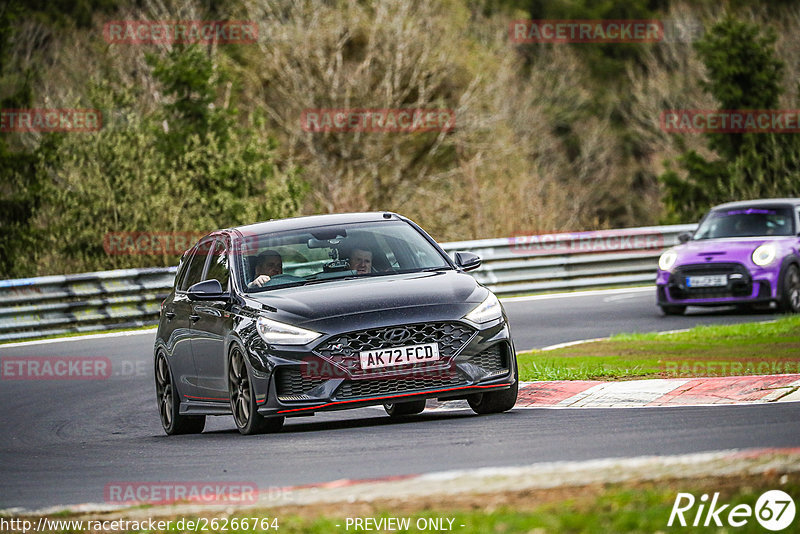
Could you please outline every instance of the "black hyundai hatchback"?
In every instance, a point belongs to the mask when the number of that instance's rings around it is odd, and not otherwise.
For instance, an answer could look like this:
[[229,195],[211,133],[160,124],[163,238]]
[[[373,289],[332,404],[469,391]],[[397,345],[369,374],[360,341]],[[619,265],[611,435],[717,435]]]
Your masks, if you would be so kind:
[[423,412],[426,399],[466,399],[475,413],[499,413],[514,407],[518,386],[516,358],[505,313],[496,296],[465,272],[480,267],[480,257],[467,252],[456,252],[454,262],[415,222],[393,213],[364,213],[304,217],[272,221],[212,232],[183,255],[177,271],[174,289],[163,302],[154,351],[155,382],[161,421],[166,434],[200,433],[207,415],[232,415],[241,434],[252,434],[280,430],[286,417],[303,416],[319,411],[382,405],[391,417]]

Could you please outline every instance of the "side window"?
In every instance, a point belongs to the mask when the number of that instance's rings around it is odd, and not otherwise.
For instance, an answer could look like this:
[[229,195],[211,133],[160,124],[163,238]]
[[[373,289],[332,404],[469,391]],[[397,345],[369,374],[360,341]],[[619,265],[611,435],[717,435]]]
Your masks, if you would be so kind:
[[175,279],[174,288],[179,291],[182,286],[182,282],[186,275],[188,265],[190,257],[190,255],[187,251],[182,257],[179,263]]
[[212,241],[202,242],[190,252],[189,263],[185,276],[181,284],[181,290],[185,291],[194,284],[200,282],[210,246]]
[[205,279],[208,280],[215,279],[219,281],[224,291],[228,288],[228,283],[230,275],[228,260],[228,255],[224,243],[221,241],[217,241],[215,245],[214,250]]

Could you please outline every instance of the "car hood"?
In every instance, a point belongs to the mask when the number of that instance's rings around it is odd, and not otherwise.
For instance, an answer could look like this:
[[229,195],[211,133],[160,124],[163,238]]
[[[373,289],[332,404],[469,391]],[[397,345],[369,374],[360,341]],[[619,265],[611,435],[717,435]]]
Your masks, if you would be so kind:
[[740,262],[749,260],[754,250],[763,243],[771,241],[779,241],[783,238],[767,237],[754,237],[750,238],[728,238],[690,241],[673,249],[678,255],[678,264],[684,264],[697,262],[701,263],[714,262]]
[[488,291],[467,274],[455,271],[401,274],[330,281],[325,283],[274,290],[258,294],[250,294],[248,298],[268,307],[276,309],[280,319],[288,320],[294,324],[307,324],[325,319],[380,312],[388,312],[394,315],[400,314],[413,315],[413,309],[437,306],[460,316],[468,312],[484,299]]

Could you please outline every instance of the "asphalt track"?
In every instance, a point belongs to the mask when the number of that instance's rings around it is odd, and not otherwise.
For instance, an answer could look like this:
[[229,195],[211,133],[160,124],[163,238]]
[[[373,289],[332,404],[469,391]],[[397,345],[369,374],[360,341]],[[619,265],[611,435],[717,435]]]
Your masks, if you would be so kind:
[[620,333],[669,331],[690,328],[697,325],[727,324],[773,320],[777,316],[770,310],[744,312],[731,307],[710,308],[690,307],[684,316],[665,316],[657,309],[654,288],[630,288],[602,291],[531,296],[503,299],[503,304],[509,318],[517,351],[539,348],[566,342],[604,337]]
[[[262,489],[344,479],[359,479],[477,467],[524,465],[544,461],[562,461],[660,454],[667,455],[726,449],[800,446],[800,402],[777,405],[604,409],[526,409],[493,416],[476,416],[466,412],[425,413],[402,421],[393,421],[375,408],[321,414],[311,418],[290,419],[280,434],[249,437],[239,436],[230,417],[211,418],[202,436],[165,437],[159,425],[151,371],[153,332],[0,348],[0,356],[99,356],[111,359],[113,372],[107,380],[70,381],[50,380],[0,380],[0,510],[18,506],[26,509],[104,501],[104,486],[117,482],[254,482]],[[771,313],[747,314],[701,310],[682,317],[661,317],[654,305],[652,291],[625,290],[565,297],[531,298],[505,301],[518,350],[622,332],[673,330],[700,324],[771,320]]]

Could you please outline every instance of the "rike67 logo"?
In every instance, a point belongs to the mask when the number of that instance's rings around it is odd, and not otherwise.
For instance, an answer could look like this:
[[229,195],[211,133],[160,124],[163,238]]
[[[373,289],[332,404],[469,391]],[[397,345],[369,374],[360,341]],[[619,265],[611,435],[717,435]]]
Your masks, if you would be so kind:
[[721,527],[725,526],[738,527],[744,526],[754,517],[759,524],[764,528],[771,531],[782,531],[793,523],[796,512],[795,504],[791,496],[780,490],[769,490],[762,494],[758,499],[754,507],[747,504],[740,504],[733,506],[719,503],[719,493],[714,493],[709,503],[709,494],[703,494],[698,501],[691,493],[678,493],[671,511],[667,526],[700,526],[707,527],[712,526]]

